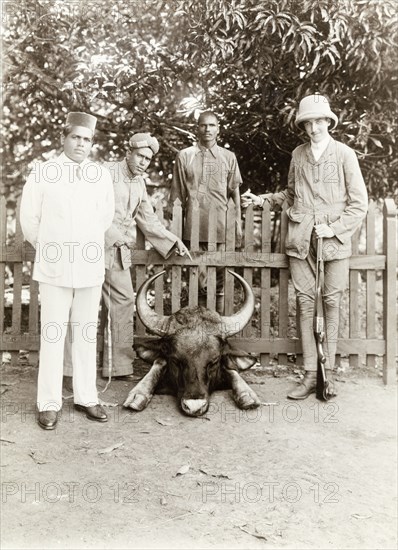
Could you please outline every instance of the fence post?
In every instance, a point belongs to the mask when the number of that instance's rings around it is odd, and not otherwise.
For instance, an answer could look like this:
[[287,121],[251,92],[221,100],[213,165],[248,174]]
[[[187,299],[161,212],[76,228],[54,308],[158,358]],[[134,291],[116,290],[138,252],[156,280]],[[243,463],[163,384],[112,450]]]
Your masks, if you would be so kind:
[[383,380],[385,384],[392,383],[396,378],[396,323],[397,319],[396,304],[396,280],[397,258],[397,243],[396,232],[397,228],[396,207],[393,199],[389,198],[384,200],[383,217],[383,250],[386,260],[386,266],[383,277],[383,299],[384,321],[384,337],[386,346],[383,367]]

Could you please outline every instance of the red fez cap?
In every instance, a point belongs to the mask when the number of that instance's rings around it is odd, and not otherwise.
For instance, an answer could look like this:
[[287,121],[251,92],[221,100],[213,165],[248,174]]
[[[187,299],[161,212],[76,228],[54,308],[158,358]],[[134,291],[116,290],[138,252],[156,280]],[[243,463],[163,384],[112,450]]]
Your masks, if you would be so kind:
[[96,125],[97,119],[95,116],[86,113],[80,112],[71,112],[67,115],[66,124],[74,126],[78,126],[85,127],[89,129],[94,133]]

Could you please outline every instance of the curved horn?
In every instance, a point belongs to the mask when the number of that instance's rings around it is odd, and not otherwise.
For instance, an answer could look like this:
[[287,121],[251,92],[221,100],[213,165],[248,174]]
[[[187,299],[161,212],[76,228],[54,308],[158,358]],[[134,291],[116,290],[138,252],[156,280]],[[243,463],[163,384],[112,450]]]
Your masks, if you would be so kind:
[[238,279],[244,288],[245,296],[244,302],[240,310],[236,313],[230,316],[221,316],[222,329],[222,333],[225,338],[233,335],[241,331],[249,322],[254,311],[255,301],[253,292],[250,286],[245,279],[235,272],[228,270],[236,279]]
[[147,329],[158,336],[164,336],[167,332],[166,328],[168,322],[169,316],[159,315],[148,305],[146,297],[148,289],[154,281],[165,273],[165,270],[164,270],[152,276],[139,287],[136,299],[136,309],[140,319]]

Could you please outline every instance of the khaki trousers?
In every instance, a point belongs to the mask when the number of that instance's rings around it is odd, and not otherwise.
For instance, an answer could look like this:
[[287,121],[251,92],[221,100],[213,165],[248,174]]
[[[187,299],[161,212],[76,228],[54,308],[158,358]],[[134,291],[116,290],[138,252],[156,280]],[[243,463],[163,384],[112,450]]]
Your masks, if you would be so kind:
[[106,269],[105,275],[105,279],[102,290],[103,303],[107,310],[110,317],[111,339],[111,347],[110,344],[110,337],[107,323],[105,324],[102,375],[104,377],[108,377],[111,371],[111,376],[121,376],[128,375],[133,373],[133,362],[136,356],[133,349],[134,325],[134,292],[132,282],[130,268],[123,269],[120,261],[116,259],[112,269]]
[[[313,326],[313,321],[315,297],[315,284],[316,250],[311,243],[310,251],[306,259],[302,260],[294,257],[289,257],[291,276],[298,300],[300,315],[300,326],[303,354],[303,363],[306,371],[317,371],[317,352]],[[325,277],[323,298],[325,319],[324,323],[326,336],[326,341],[323,346],[326,357],[326,369],[334,369],[339,327],[341,297],[347,286],[349,269],[349,258],[324,262],[324,271]]]

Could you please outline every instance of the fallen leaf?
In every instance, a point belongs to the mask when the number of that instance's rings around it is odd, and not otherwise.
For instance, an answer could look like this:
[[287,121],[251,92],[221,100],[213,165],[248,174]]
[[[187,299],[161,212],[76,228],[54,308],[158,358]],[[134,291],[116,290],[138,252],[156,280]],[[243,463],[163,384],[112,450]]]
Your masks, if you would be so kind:
[[43,464],[50,463],[51,461],[44,460],[44,458],[39,457],[37,451],[31,451],[29,454],[29,455],[35,462],[35,463],[40,465]]
[[161,497],[160,500],[160,504],[163,505],[167,505],[167,501],[165,497]]
[[186,464],[180,467],[180,468],[175,475],[175,477],[179,475],[183,475],[187,473],[189,471],[190,467],[190,465]]
[[166,419],[155,419],[158,424],[165,426],[172,426],[173,424],[174,423]]
[[[268,540],[267,536],[264,535],[258,532],[256,528],[253,529],[245,524],[246,525],[240,526],[236,526],[241,530],[246,533],[254,537],[264,540]],[[244,528],[247,527],[249,528]]]
[[199,468],[199,471],[204,474],[213,477],[220,478],[231,479],[230,477],[224,474],[214,474],[207,472],[204,470]]
[[118,405],[118,403],[116,402],[108,402],[103,400],[99,398],[99,404],[106,407],[117,407]]
[[119,442],[108,447],[100,450],[98,450],[98,454],[104,454],[112,452],[114,450],[120,448],[123,444],[124,446],[124,442]]
[[358,514],[354,513],[356,514],[351,514],[351,518],[352,517],[356,519],[370,519],[372,516],[372,514],[368,515],[364,515]]

